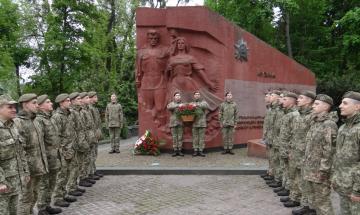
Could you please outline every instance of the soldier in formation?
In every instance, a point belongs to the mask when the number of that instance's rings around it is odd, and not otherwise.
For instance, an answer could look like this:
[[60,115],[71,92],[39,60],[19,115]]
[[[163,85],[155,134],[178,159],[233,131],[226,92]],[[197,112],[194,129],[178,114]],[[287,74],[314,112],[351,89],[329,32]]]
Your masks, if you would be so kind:
[[205,147],[205,133],[207,124],[206,119],[206,115],[208,111],[209,107],[208,103],[204,100],[201,97],[201,96],[200,92],[195,92],[193,96],[193,101],[191,104],[195,106],[195,107],[199,109],[198,113],[192,125],[193,151],[194,149],[193,156],[198,156],[205,157],[205,155],[203,151]]
[[106,125],[109,130],[110,137],[111,149],[109,152],[110,154],[113,153],[120,153],[119,144],[120,146],[120,133],[123,126],[124,120],[122,106],[117,102],[117,98],[116,94],[113,93],[111,96],[111,102],[107,104],[105,115],[105,121]]
[[269,148],[270,167],[268,173],[262,176],[270,187],[275,187],[274,192],[281,196],[280,201],[284,203],[284,207],[294,207],[302,205],[291,212],[295,215],[308,214],[330,215],[335,213],[330,200],[331,187],[340,195],[341,214],[348,215],[359,214],[360,208],[360,140],[360,123],[359,119],[360,105],[360,93],[351,91],[344,94],[340,107],[340,115],[345,119],[338,131],[337,125],[338,117],[336,112],[330,112],[334,103],[331,97],[321,94],[315,96],[315,92],[307,91],[301,92],[297,97],[296,110],[292,104],[289,110],[287,99],[290,95],[295,99],[294,93],[283,92],[279,98],[275,89],[270,95],[271,105],[266,114],[263,138]]
[[168,104],[167,107],[171,114],[170,118],[169,127],[170,127],[173,141],[173,149],[174,151],[172,155],[173,157],[178,156],[185,156],[182,152],[183,136],[183,124],[181,120],[178,117],[176,113],[179,107],[180,107],[184,105],[181,101],[181,95],[179,92],[175,92],[177,93],[174,93],[174,97],[173,101]]

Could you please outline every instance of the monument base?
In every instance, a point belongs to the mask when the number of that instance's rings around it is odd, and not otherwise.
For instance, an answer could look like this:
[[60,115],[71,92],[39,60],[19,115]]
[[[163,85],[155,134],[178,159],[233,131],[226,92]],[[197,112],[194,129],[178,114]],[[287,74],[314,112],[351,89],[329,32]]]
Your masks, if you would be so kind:
[[252,140],[249,140],[247,143],[247,155],[250,157],[256,157],[263,158],[267,158],[267,154],[266,145],[265,145],[260,142],[262,140],[260,139],[256,139]]

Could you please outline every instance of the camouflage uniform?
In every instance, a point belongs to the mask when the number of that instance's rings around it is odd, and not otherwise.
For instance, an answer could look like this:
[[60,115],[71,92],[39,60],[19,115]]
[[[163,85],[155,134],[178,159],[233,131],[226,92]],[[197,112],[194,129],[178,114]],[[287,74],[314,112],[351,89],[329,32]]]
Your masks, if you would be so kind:
[[237,114],[238,112],[236,103],[232,101],[228,102],[227,100],[220,105],[219,112],[219,118],[222,129],[223,142],[225,151],[226,150],[231,150],[233,147],[233,139],[235,127],[237,123]]
[[311,122],[311,126],[306,136],[306,145],[303,174],[304,178],[307,182],[306,188],[308,189],[306,194],[309,198],[309,202],[312,207],[315,208],[318,215],[330,215],[334,214],[330,199],[330,195],[331,191],[330,186],[330,175],[333,152],[333,148],[336,143],[337,127],[336,122],[331,119],[328,112],[322,114],[313,116]]
[[269,143],[269,139],[268,137],[269,131],[271,128],[271,123],[270,119],[271,113],[271,109],[272,109],[271,105],[266,105],[266,110],[264,118],[263,127],[263,133],[262,140],[265,142],[267,150],[267,154],[268,158],[269,166],[268,174],[272,173],[272,165],[270,156],[271,156]]
[[281,120],[285,113],[283,108],[279,105],[275,110],[274,117],[274,124],[271,135],[272,152],[271,155],[274,171],[274,173],[275,181],[280,182],[282,181],[283,174],[282,169],[280,163],[280,143],[279,139],[281,123]]
[[45,145],[48,163],[49,173],[43,176],[42,182],[46,188],[45,192],[39,194],[39,198],[37,204],[39,210],[45,209],[47,205],[50,206],[52,194],[54,191],[56,183],[56,178],[61,166],[60,162],[59,151],[59,136],[57,130],[57,128],[51,119],[50,113],[46,113],[41,111],[39,111],[34,121],[38,123],[40,128],[40,133],[39,138],[41,138]]
[[181,151],[182,150],[183,138],[183,124],[181,120],[177,117],[176,113],[175,113],[177,108],[182,104],[180,101],[178,102],[173,101],[167,105],[167,108],[171,113],[170,119],[169,126],[171,130],[173,141],[173,148],[175,151],[177,150]]
[[206,121],[206,114],[209,108],[209,106],[207,102],[203,100],[195,100],[195,101],[191,103],[195,105],[200,109],[200,114],[196,116],[194,121],[192,125],[192,129],[193,147],[194,151],[202,152],[205,146],[205,132],[207,124]]
[[289,169],[289,173],[290,181],[292,182],[290,191],[290,195],[289,197],[293,200],[297,202],[301,202],[302,206],[309,206],[307,198],[303,193],[305,189],[305,184],[303,180],[302,171],[303,162],[305,153],[306,143],[305,141],[306,135],[310,127],[311,117],[311,113],[312,107],[306,108],[300,108],[299,113],[294,120],[293,127],[294,133],[293,131],[293,136],[291,141],[290,150]]
[[276,103],[272,103],[274,104],[271,104],[266,114],[266,118],[264,120],[264,126],[263,137],[266,142],[267,146],[269,149],[269,154],[268,152],[269,160],[269,174],[274,175],[275,173],[275,167],[274,163],[275,159],[274,160],[275,149],[273,146],[274,139],[273,134],[275,123],[275,121],[277,110],[279,107],[280,106]]
[[27,175],[29,175],[29,171],[27,161],[25,156],[25,152],[19,141],[19,135],[18,131],[14,125],[13,120],[4,121],[0,119],[0,185],[6,185],[8,190],[4,193],[0,193],[0,215],[17,215],[18,200],[20,192],[22,191],[22,183],[21,179]]
[[51,119],[56,126],[58,132],[60,149],[59,150],[60,154],[61,168],[58,174],[55,188],[53,198],[55,202],[63,199],[68,194],[66,193],[75,189],[70,190],[70,189],[66,187],[69,183],[69,187],[74,180],[75,177],[75,182],[78,174],[78,163],[75,156],[75,152],[73,146],[76,140],[77,136],[73,121],[70,118],[70,111],[62,109],[58,107]]
[[93,160],[92,155],[92,151],[94,150],[98,140],[97,141],[96,134],[96,128],[93,116],[90,109],[88,105],[86,105],[82,108],[81,113],[83,118],[85,123],[84,122],[86,134],[86,140],[89,145],[89,149],[85,154],[86,157],[84,162],[83,167],[81,170],[83,176],[86,177],[90,174],[89,169],[90,171],[89,167],[91,164],[91,160]]
[[115,103],[109,103],[106,108],[105,117],[106,124],[109,129],[110,136],[111,146],[112,151],[117,151],[119,150],[120,138],[120,132],[123,125],[123,113],[121,104]]
[[47,191],[46,184],[42,183],[42,178],[49,172],[46,151],[43,140],[40,138],[41,134],[41,129],[40,124],[36,121],[34,121],[35,117],[35,114],[26,112],[24,111],[20,111],[16,119],[14,119],[16,127],[18,128],[20,136],[20,141],[23,145],[26,152],[30,174],[31,179],[29,183],[26,184],[20,197],[20,204],[19,208],[20,214],[32,214],[33,207],[38,199],[38,195]]
[[97,156],[98,150],[98,143],[102,136],[102,128],[101,119],[99,111],[95,106],[91,105],[89,105],[89,109],[91,112],[93,117],[94,123],[94,130],[96,138],[96,144],[92,145],[91,150],[91,157],[90,168],[89,170],[90,174],[94,174],[96,170],[96,164],[95,164]]
[[332,182],[335,190],[340,196],[340,200],[341,214],[346,215],[358,215],[360,212],[360,202],[352,202],[348,195],[353,194],[360,197],[360,113],[356,113],[353,117],[345,119],[345,123],[339,129],[336,146],[336,153],[334,157]]
[[280,166],[282,173],[282,179],[283,187],[288,190],[290,190],[291,183],[289,176],[289,154],[291,142],[293,137],[294,128],[294,120],[299,114],[299,113],[294,106],[293,108],[285,109],[284,111],[285,115],[282,118],[280,124],[280,130],[278,144],[279,144],[280,160]]

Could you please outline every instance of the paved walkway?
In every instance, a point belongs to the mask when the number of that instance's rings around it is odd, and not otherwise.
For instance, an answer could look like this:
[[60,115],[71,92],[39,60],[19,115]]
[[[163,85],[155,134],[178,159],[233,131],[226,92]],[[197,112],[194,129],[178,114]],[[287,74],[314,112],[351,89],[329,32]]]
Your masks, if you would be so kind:
[[[88,188],[86,193],[61,214],[68,215],[168,215],[186,215],[190,214],[205,215],[291,215],[291,209],[286,208],[279,202],[279,198],[264,182],[259,176],[175,176],[171,175],[155,176],[139,176],[130,175],[126,176],[106,176],[95,184],[92,188]],[[334,197],[334,201],[338,204],[338,200]]]
[[199,157],[193,157],[190,155],[185,155],[185,157],[171,157],[169,153],[164,153],[157,157],[151,156],[133,155],[133,147],[138,137],[134,137],[124,140],[122,140],[120,146],[121,154],[107,154],[110,149],[110,144],[104,144],[99,146],[99,151],[97,161],[97,166],[100,167],[155,167],[180,167],[178,168],[194,167],[211,168],[209,167],[228,168],[242,168],[240,167],[249,168],[267,168],[268,164],[267,160],[253,157],[247,157],[247,148],[238,149],[234,149],[235,155],[222,155],[221,152],[209,152],[205,158]]

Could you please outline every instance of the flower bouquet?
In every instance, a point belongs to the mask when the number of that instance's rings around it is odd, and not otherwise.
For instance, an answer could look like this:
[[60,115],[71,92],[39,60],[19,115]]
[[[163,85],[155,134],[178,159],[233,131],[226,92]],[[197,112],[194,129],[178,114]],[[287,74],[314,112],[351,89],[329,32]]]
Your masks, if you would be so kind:
[[191,104],[186,104],[182,106],[179,107],[176,111],[176,115],[184,122],[190,122],[194,121],[195,116],[199,114],[199,109],[194,105],[190,103]]
[[156,156],[160,155],[160,150],[159,148],[161,144],[161,140],[160,142],[157,137],[152,134],[149,130],[146,130],[145,134],[140,137],[136,142],[134,148],[134,154],[139,155],[151,155]]

